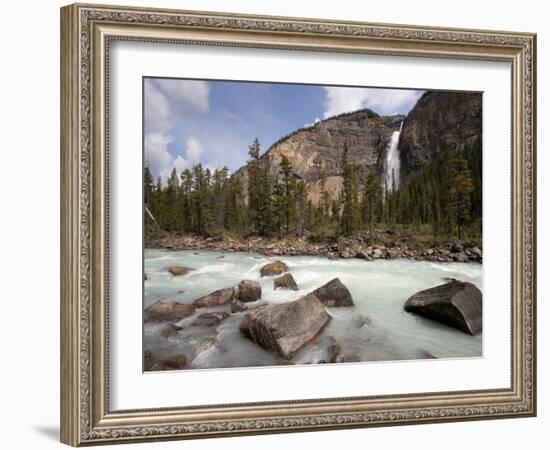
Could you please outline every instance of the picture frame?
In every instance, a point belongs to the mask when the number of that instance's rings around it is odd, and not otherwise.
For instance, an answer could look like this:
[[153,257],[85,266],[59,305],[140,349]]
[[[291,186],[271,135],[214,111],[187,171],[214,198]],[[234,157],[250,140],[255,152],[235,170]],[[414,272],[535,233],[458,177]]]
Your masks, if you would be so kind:
[[[72,446],[288,432],[535,416],[536,409],[536,35],[529,33],[425,27],[189,11],[75,4],[61,8],[61,441]],[[447,391],[316,399],[294,399],[205,405],[113,410],[110,405],[110,286],[109,187],[112,180],[109,145],[110,123],[109,99],[110,46],[117,41],[153,43],[164,45],[204,45],[225,48],[246,48],[300,52],[408,57],[423,59],[502,62],[510,64],[512,81],[510,86],[511,112],[510,122],[500,126],[511,130],[511,213],[510,386],[505,388]]]

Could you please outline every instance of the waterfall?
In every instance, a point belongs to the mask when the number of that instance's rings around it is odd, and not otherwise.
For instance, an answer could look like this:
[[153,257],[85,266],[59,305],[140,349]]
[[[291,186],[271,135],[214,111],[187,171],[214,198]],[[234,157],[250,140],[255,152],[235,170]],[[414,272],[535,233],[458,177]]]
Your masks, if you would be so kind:
[[404,122],[401,122],[399,130],[394,132],[393,133],[388,144],[385,165],[385,185],[387,191],[391,191],[393,186],[398,187],[400,179],[400,158],[398,146],[401,130]]

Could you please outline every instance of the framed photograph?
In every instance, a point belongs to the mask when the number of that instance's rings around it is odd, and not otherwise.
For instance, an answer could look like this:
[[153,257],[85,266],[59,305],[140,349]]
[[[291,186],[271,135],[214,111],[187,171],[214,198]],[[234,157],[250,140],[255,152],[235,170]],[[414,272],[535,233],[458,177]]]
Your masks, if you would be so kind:
[[535,260],[536,35],[529,33],[459,29],[74,4],[61,9],[62,314],[61,345],[61,441],[74,446],[99,444],[530,416],[536,415]]

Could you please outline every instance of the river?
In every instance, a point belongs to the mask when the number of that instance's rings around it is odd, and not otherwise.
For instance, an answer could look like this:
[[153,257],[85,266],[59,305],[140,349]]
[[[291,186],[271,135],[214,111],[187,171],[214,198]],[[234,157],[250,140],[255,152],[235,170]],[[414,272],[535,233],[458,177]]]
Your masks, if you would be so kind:
[[[316,339],[297,353],[290,363],[305,364],[331,359],[326,349],[336,342],[350,361],[388,361],[435,358],[482,357],[482,335],[471,336],[439,323],[405,312],[403,306],[407,299],[417,291],[444,283],[447,277],[473,283],[482,290],[482,265],[475,263],[436,263],[402,259],[366,261],[357,259],[330,260],[322,257],[298,256],[287,256],[276,258],[242,252],[228,253],[208,251],[145,249],[144,269],[148,279],[144,283],[144,309],[163,296],[181,303],[191,303],[196,299],[217,289],[235,286],[243,279],[258,280],[262,286],[262,301],[277,303],[295,300],[337,277],[347,286],[356,306],[344,308],[326,308],[332,319]],[[193,315],[181,321],[182,331],[167,333],[167,324],[144,323],[144,348],[160,358],[184,352],[191,361],[186,367],[198,369],[276,365],[289,363],[239,335],[239,324],[245,312],[233,314],[221,322],[217,329],[189,326],[200,313],[227,310],[226,306],[198,309]],[[273,277],[260,277],[259,269],[267,263],[277,259],[284,260],[298,285],[299,291],[273,290]],[[176,264],[195,269],[186,276],[173,276],[165,269]]]

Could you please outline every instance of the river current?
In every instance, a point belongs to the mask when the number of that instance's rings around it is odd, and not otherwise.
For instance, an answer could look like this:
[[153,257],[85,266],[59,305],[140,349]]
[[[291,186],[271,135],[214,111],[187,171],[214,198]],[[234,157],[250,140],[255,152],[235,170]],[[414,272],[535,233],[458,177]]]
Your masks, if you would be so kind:
[[[167,297],[181,303],[192,303],[196,299],[217,289],[235,286],[243,279],[257,280],[262,286],[262,302],[279,303],[295,300],[337,277],[347,286],[355,303],[354,307],[326,308],[332,319],[315,340],[297,353],[290,363],[307,364],[331,359],[326,349],[337,343],[348,361],[385,361],[438,358],[482,357],[482,335],[471,336],[439,323],[405,312],[403,306],[407,299],[417,291],[442,284],[448,277],[470,282],[482,289],[482,265],[475,263],[436,263],[402,259],[366,261],[357,259],[330,260],[322,257],[298,256],[269,257],[242,252],[228,253],[209,251],[173,251],[157,249],[145,249],[144,269],[148,279],[144,283],[144,309],[161,297]],[[230,315],[215,329],[189,326],[198,315],[210,311],[227,310],[227,307],[202,308],[181,322],[182,330],[178,332],[167,332],[167,324],[149,323],[144,324],[144,348],[160,358],[183,352],[191,361],[187,367],[200,369],[276,365],[289,363],[241,336],[238,325],[247,311]],[[260,267],[276,259],[284,260],[298,285],[300,291],[273,290],[273,277],[260,277]],[[172,276],[165,268],[176,265],[186,266],[195,269],[186,276]]]

